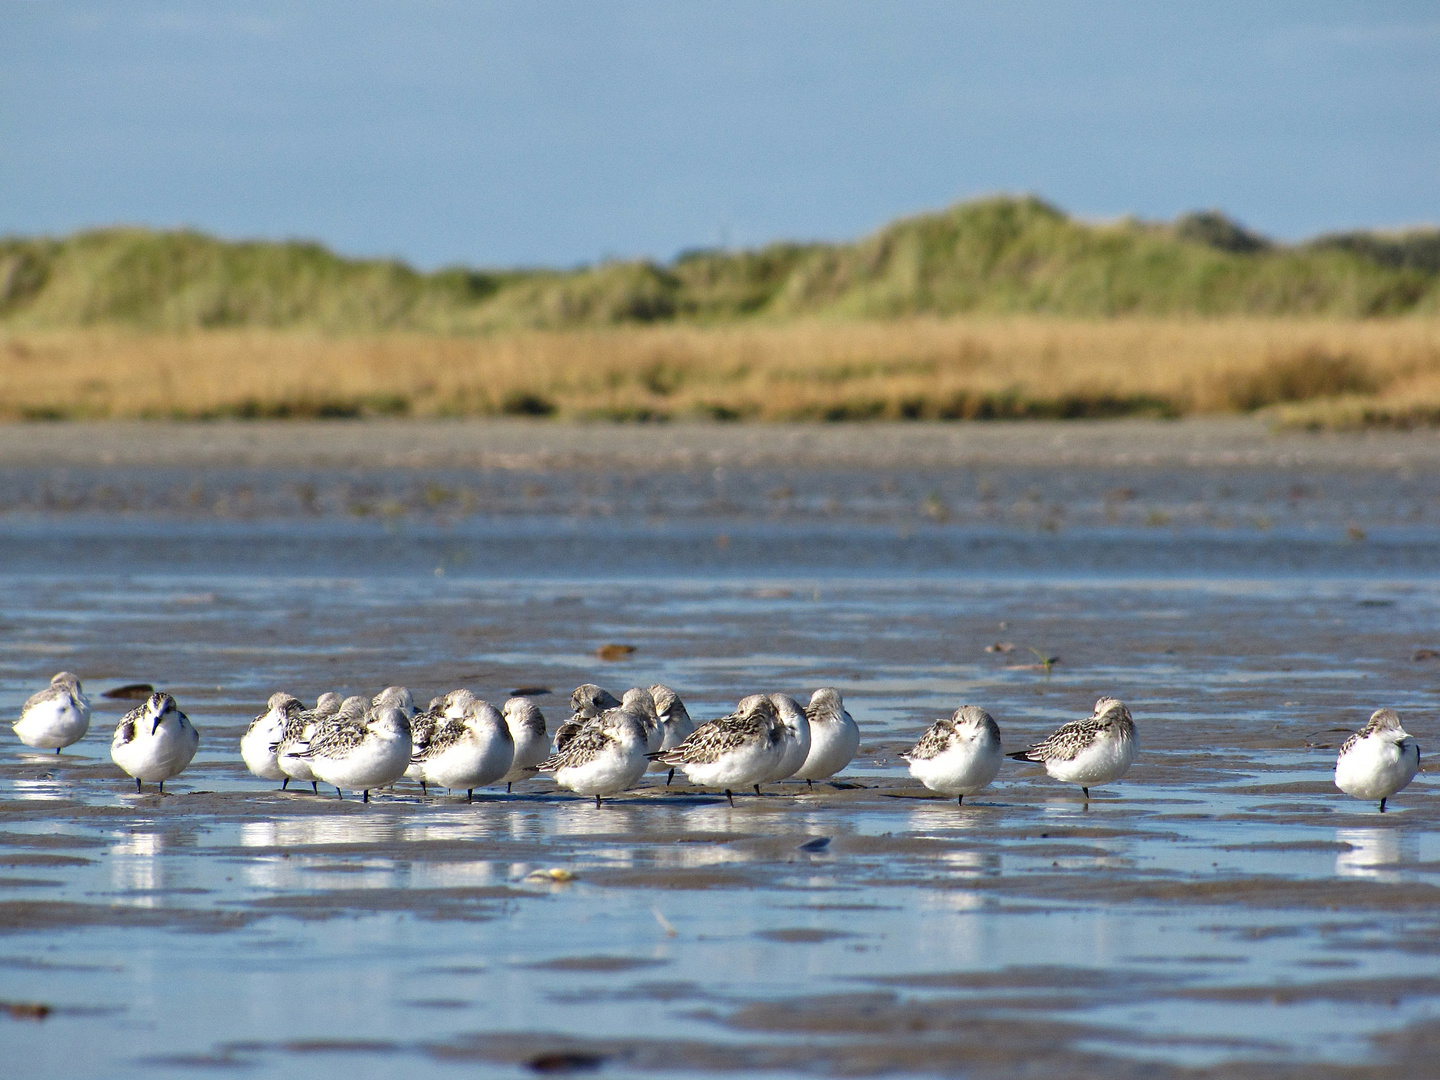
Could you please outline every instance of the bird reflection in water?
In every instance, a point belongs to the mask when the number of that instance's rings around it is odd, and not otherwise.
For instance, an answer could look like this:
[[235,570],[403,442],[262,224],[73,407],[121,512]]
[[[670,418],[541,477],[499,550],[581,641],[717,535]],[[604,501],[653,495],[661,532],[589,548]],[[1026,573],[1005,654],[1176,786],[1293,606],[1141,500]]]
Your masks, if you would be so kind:
[[1380,881],[1393,882],[1401,880],[1401,873],[1398,868],[1404,857],[1401,832],[1390,828],[1337,829],[1336,841],[1348,847],[1336,856],[1335,872],[1338,876],[1367,878]]

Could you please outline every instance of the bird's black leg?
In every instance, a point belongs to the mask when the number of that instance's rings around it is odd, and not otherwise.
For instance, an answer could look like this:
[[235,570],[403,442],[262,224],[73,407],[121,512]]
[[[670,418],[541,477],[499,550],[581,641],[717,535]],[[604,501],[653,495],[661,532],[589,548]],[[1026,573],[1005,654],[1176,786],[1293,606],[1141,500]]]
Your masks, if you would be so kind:
[[473,802],[473,789],[467,789],[467,802]]
[[511,793],[512,787],[513,782],[507,782],[507,794]]
[[369,804],[368,803],[368,793],[369,789],[365,789],[362,793],[362,802]]
[[601,797],[597,794],[595,797],[596,804],[596,808],[601,808]]
[[61,754],[61,749],[63,748],[58,747],[57,746],[56,751],[57,756]]
[[137,793],[140,793],[142,790],[142,782],[137,776],[136,781],[137,789]]
[[733,793],[730,789],[726,789],[725,793],[729,802],[732,807],[734,806]]
[[759,783],[754,785],[755,795],[760,796],[761,794],[760,787]]
[[807,787],[813,788],[813,781],[809,779],[807,779]]
[[337,793],[337,799],[343,800],[343,793],[337,785],[336,789]]
[[312,793],[318,796],[318,781],[312,781]]
[[159,788],[159,794],[163,796],[164,793],[163,788],[164,780],[160,781],[158,786]]
[[287,776],[283,781],[281,790],[283,791],[287,790],[290,777]]
[[963,793],[957,797],[957,805],[963,805]]
[[667,787],[671,785],[675,773],[675,769],[673,766],[669,771],[666,784]]
[[1385,813],[1386,798],[1381,798],[1379,806],[1379,813]]
[[1088,787],[1082,786],[1082,791],[1086,800],[1090,799],[1089,798],[1089,794]]

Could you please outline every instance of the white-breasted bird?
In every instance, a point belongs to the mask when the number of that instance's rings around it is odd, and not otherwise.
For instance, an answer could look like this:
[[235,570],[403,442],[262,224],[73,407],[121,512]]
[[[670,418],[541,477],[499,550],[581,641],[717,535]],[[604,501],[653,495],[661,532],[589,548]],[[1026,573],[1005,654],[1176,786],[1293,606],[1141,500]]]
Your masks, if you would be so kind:
[[803,766],[793,775],[813,785],[814,781],[828,779],[850,764],[859,748],[860,734],[858,725],[844,706],[839,690],[823,686],[815,691],[805,710],[810,727],[811,747]]
[[945,795],[955,795],[959,805],[966,794],[974,794],[989,785],[997,775],[1003,759],[1000,730],[990,714],[977,706],[967,705],[956,710],[950,718],[935,720],[913,749],[899,756],[908,763],[910,773],[929,789]]
[[1092,717],[1065,724],[1045,739],[1023,751],[1009,754],[1012,759],[1041,763],[1051,777],[1069,783],[1081,785],[1085,799],[1089,798],[1089,786],[1111,782],[1124,776],[1134,759],[1137,748],[1136,730],[1132,717],[1125,705],[1117,699],[1106,697],[1097,700]]
[[463,720],[471,705],[479,699],[468,688],[460,688],[433,698],[425,710],[417,710],[411,717],[412,749],[411,762],[404,775],[419,782],[423,793],[428,794],[428,782],[424,761],[429,743],[448,722]]
[[659,751],[663,747],[664,735],[664,727],[659,719],[653,698],[648,688],[632,687],[622,695],[622,706],[631,709],[640,715],[647,739],[647,754]]
[[[684,704],[674,690],[662,684],[657,684],[648,688],[663,730],[663,736],[660,749],[667,750],[679,744],[693,732],[696,726]],[[667,786],[673,779],[675,768],[657,760],[648,767],[653,772],[668,771]]]
[[630,691],[619,707],[611,708],[588,720],[566,741],[564,748],[537,765],[537,771],[552,774],[557,785],[584,795],[593,795],[599,808],[603,797],[617,794],[635,786],[645,774],[648,765],[646,713]]
[[54,749],[57,754],[64,748],[80,740],[88,731],[91,718],[90,704],[82,689],[80,679],[72,673],[63,671],[53,676],[48,686],[31,696],[22,706],[19,718],[13,725],[13,730],[21,742],[33,748],[47,750]]
[[307,758],[316,779],[336,787],[338,797],[343,797],[343,788],[363,791],[363,801],[368,802],[369,790],[390,786],[403,775],[410,762],[412,751],[410,720],[413,704],[408,691],[401,687],[389,687],[374,698],[360,725],[347,720],[345,707],[335,716],[319,722],[301,756]]
[[1384,813],[1387,799],[1405,788],[1414,778],[1420,766],[1420,748],[1418,742],[1405,731],[1395,710],[1383,707],[1373,713],[1364,729],[1349,737],[1340,749],[1335,770],[1335,783],[1340,790],[1358,799],[1379,800],[1379,812]]
[[776,693],[768,695],[786,732],[785,749],[780,762],[764,783],[778,782],[791,777],[804,765],[810,752],[812,740],[808,718],[803,707],[793,698],[788,695]]
[[759,795],[759,784],[767,779],[781,763],[786,749],[787,729],[777,714],[776,707],[767,695],[757,694],[742,698],[733,714],[699,724],[690,736],[673,748],[656,752],[652,759],[680,768],[693,785],[723,789],[733,807],[733,788],[753,786]]
[[417,712],[411,719],[412,749],[412,759],[404,774],[406,778],[415,780],[421,784],[423,793],[428,793],[428,785],[425,779],[423,758],[424,752],[439,726],[445,722],[445,708],[448,695],[433,697],[425,710]]
[[513,764],[515,745],[504,717],[491,703],[475,698],[471,693],[459,717],[445,720],[435,731],[423,751],[411,757],[421,763],[425,781],[448,789],[465,789],[469,800],[473,800],[473,789],[501,781]]
[[145,703],[125,715],[118,724],[112,739],[111,754],[113,762],[136,780],[137,792],[142,791],[142,781],[157,782],[162,796],[164,782],[180,774],[192,761],[199,745],[199,734],[169,693],[157,692],[151,694]]
[[506,783],[508,792],[513,783],[534,776],[534,768],[549,755],[549,739],[545,718],[537,704],[530,697],[516,696],[505,700],[502,712],[514,743],[514,756],[510,771],[501,779]]
[[255,717],[240,741],[241,756],[250,772],[263,779],[285,781],[281,789],[288,785],[289,776],[279,767],[277,751],[284,735],[286,725],[304,711],[303,703],[293,695],[285,692],[277,692],[268,699],[266,711]]
[[313,791],[318,792],[318,781],[311,769],[309,759],[302,755],[309,740],[319,722],[343,714],[348,723],[362,723],[365,711],[365,699],[358,696],[344,699],[336,692],[325,692],[318,698],[314,709],[301,711],[288,719],[276,749],[277,766],[285,777],[281,791],[287,789],[289,781],[311,782]]

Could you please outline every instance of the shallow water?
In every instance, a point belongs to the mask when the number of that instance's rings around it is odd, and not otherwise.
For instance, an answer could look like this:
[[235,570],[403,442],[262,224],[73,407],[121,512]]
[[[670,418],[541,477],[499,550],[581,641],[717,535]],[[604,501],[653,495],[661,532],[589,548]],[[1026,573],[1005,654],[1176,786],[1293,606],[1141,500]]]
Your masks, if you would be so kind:
[[[1440,849],[1432,775],[1424,771],[1383,816],[1332,788],[1333,746],[1385,703],[1429,746],[1440,662],[1411,657],[1440,641],[1440,510],[1431,479],[1380,471],[1306,474],[1240,470],[993,469],[981,479],[921,470],[730,472],[718,504],[713,473],[558,471],[472,478],[419,470],[246,473],[129,466],[70,478],[74,489],[128,491],[124,505],[56,501],[52,471],[11,468],[0,483],[0,705],[10,712],[57,668],[81,672],[98,710],[90,735],[62,756],[36,754],[0,736],[0,1001],[50,1004],[43,1022],[0,1015],[6,1049],[36,1077],[122,1077],[236,1068],[256,1077],[335,1068],[347,1075],[528,1075],[537,1056],[564,1051],[598,1058],[605,1074],[749,1070],[763,1075],[1046,1071],[1057,1076],[1280,1075],[1301,1063],[1312,1077],[1364,1064],[1376,1075],[1425,1076],[1440,1036]],[[403,682],[421,699],[463,683],[495,701],[517,686],[553,687],[541,706],[556,721],[570,686],[592,679],[613,688],[669,682],[700,718],[717,715],[745,692],[839,686],[865,737],[842,786],[787,784],[735,803],[651,776],[642,790],[597,809],[538,780],[467,803],[402,786],[369,804],[277,789],[244,773],[237,738],[272,690],[366,692]],[[1091,801],[1016,762],[965,807],[926,796],[896,759],[931,719],[969,701],[989,708],[1012,748],[1089,709],[1102,692],[1123,697],[1135,713],[1143,751],[1130,775]],[[170,689],[203,733],[198,759],[164,796],[138,794],[108,761],[108,737],[124,707],[97,692],[135,680]],[[401,510],[359,514],[337,492],[362,487]],[[427,489],[492,491],[462,513]],[[606,664],[593,651],[612,641],[636,646],[630,658]],[[563,885],[526,876],[555,866],[576,875]],[[998,488],[1023,495],[985,516]],[[252,490],[249,512],[232,513],[240,486]],[[1047,675],[1030,650],[1060,659]],[[166,493],[207,491],[183,506]]]

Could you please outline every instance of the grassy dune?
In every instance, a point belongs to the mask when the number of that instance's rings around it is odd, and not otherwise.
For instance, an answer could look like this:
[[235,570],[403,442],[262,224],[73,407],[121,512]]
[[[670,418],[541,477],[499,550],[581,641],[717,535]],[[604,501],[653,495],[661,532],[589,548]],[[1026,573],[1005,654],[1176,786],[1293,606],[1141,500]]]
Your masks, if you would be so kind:
[[1353,320],[1308,318],[1151,319],[1103,320],[1016,316],[755,322],[716,326],[659,325],[564,331],[524,331],[476,336],[394,333],[347,337],[262,329],[153,333],[116,329],[0,332],[0,416],[7,418],[458,416],[526,415],[608,420],[731,419],[794,420],[1161,416],[1265,410],[1286,424],[1431,424],[1440,421],[1440,319]]
[[0,417],[478,416],[508,414],[624,420],[1099,417],[1269,410],[1282,422],[1331,426],[1440,423],[1440,230],[1358,233],[1278,245],[1210,212],[1171,222],[1082,223],[1035,198],[998,197],[904,219],[850,244],[778,244],[755,251],[698,251],[667,262],[614,262],[567,271],[450,269],[425,274],[396,261],[346,259],[311,243],[227,242],[193,232],[111,228],[64,237],[0,239]]
[[258,327],[352,334],[409,331],[465,334],[681,323],[696,325],[818,317],[870,320],[921,316],[1042,314],[1079,318],[1272,315],[1353,318],[1440,312],[1440,230],[1331,236],[1296,245],[1274,244],[1215,214],[1194,214],[1166,224],[1128,220],[1099,224],[1077,221],[1036,198],[983,199],[894,222],[870,236],[848,244],[777,244],[754,251],[696,251],[662,264],[647,261],[613,262],[566,271],[449,269],[425,274],[396,261],[345,259],[314,243],[226,242],[194,232],[112,228],[60,238],[0,238],[0,326],[22,331],[111,325],[150,331]]

